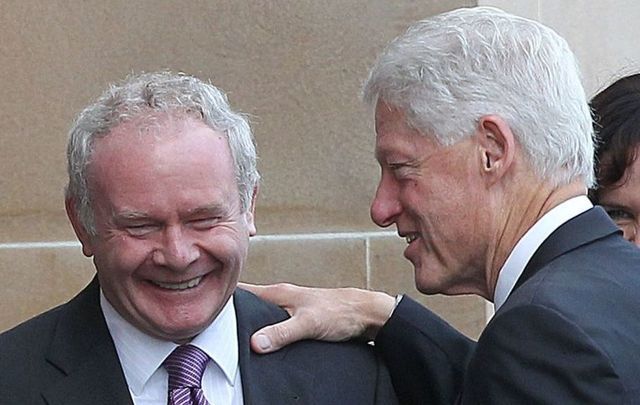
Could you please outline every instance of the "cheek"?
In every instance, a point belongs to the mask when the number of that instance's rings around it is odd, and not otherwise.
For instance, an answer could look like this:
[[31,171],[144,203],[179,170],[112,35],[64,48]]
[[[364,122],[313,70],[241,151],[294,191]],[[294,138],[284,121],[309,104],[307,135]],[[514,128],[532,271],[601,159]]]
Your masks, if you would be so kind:
[[130,274],[143,264],[151,255],[152,249],[149,243],[141,240],[131,240],[127,238],[120,238],[111,242],[101,248],[95,255],[95,260],[98,271],[105,270],[113,274],[126,275]]
[[399,195],[399,200],[404,210],[413,215],[421,217],[425,219],[432,216],[438,216],[445,213],[451,203],[449,195],[448,185],[431,182],[423,182],[414,180],[406,182],[401,189]]
[[404,208],[412,210],[418,211],[422,204],[426,199],[428,192],[425,186],[419,183],[418,181],[413,180],[411,181],[405,181],[401,186],[398,191],[398,199]]
[[240,237],[237,233],[230,234],[218,233],[215,237],[209,238],[201,244],[204,250],[212,257],[228,266],[241,266],[245,261],[248,251],[248,239]]

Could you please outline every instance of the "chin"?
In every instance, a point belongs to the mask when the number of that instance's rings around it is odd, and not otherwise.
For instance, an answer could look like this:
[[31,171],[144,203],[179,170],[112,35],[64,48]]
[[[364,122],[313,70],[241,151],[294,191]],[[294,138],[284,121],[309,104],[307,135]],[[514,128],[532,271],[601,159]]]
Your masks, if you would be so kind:
[[183,325],[179,326],[169,327],[163,330],[161,336],[156,336],[164,340],[169,340],[179,344],[183,344],[190,341],[210,325],[206,324],[204,325]]
[[434,284],[433,282],[426,280],[421,280],[417,278],[415,280],[416,289],[420,292],[427,295],[432,295],[437,294],[441,292],[439,286]]
[[156,322],[151,321],[148,325],[150,331],[153,335],[162,339],[174,341],[181,340],[190,340],[196,336],[209,326],[215,318],[215,315],[202,313],[174,313],[170,314],[164,313],[160,318],[156,318]]
[[448,295],[452,286],[448,283],[446,279],[435,277],[439,274],[433,270],[422,269],[420,272],[416,271],[415,276],[415,286],[418,291],[426,295],[444,294]]
[[441,293],[441,292],[439,289],[431,287],[428,287],[416,285],[417,290],[421,293],[427,295],[433,295]]

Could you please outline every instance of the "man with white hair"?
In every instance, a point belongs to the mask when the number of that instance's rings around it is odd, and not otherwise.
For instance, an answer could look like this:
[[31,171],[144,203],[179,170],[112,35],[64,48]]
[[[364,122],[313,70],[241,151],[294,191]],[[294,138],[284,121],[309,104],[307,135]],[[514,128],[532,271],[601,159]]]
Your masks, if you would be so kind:
[[316,404],[396,404],[387,370],[371,348],[354,343],[332,344],[308,341],[293,345],[286,352],[260,357],[249,350],[249,335],[262,326],[287,318],[285,312],[235,287],[247,257],[250,237],[256,233],[254,216],[259,177],[252,133],[245,117],[231,109],[222,90],[189,75],[158,72],[131,76],[112,86],[80,113],[70,132],[67,155],[69,182],[66,193],[66,212],[87,257],[92,257],[97,273],[93,281],[72,300],[0,335],[0,404],[130,405],[155,404],[185,405]]
[[575,59],[565,40],[544,25],[490,8],[457,9],[416,23],[387,46],[372,69],[364,88],[364,100],[375,108],[376,156],[381,168],[381,178],[371,206],[371,218],[381,227],[396,225],[399,235],[408,241],[404,256],[414,264],[416,288],[426,294],[476,294],[494,302],[496,312],[477,342],[473,342],[408,297],[395,299],[383,293],[353,289],[321,290],[287,286],[247,287],[289,310],[292,319],[266,328],[253,335],[252,347],[265,354],[301,337],[341,340],[360,335],[373,340],[389,366],[401,402],[409,404],[436,403],[637,403],[640,397],[640,362],[635,354],[640,352],[640,252],[626,241],[602,209],[591,205],[585,194],[593,181],[593,143],[591,118]]

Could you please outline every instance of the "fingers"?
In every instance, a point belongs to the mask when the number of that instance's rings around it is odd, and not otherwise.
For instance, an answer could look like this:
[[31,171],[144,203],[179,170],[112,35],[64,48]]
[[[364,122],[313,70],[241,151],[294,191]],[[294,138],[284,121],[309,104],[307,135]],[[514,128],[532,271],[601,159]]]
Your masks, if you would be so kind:
[[251,339],[251,348],[258,353],[271,353],[291,343],[304,339],[318,339],[326,341],[343,341],[356,337],[373,338],[388,319],[391,312],[395,305],[395,298],[384,293],[350,288],[327,289],[303,287],[282,283],[273,285],[262,286],[241,284],[240,287],[254,293],[262,299],[279,306],[288,312],[291,317],[281,323],[265,327],[254,334]]
[[264,286],[255,284],[251,284],[242,282],[239,282],[236,286],[240,288],[250,292],[258,296],[261,296],[262,291],[264,290]]
[[309,338],[308,327],[303,325],[299,319],[295,318],[290,318],[278,324],[267,326],[254,333],[251,338],[251,347],[255,352],[263,354],[274,352],[291,343],[301,340]]
[[237,286],[252,293],[264,300],[279,306],[286,308],[297,290],[303,289],[303,287],[299,287],[288,283],[281,283],[269,285],[260,285],[244,283],[239,283]]
[[[297,318],[291,318],[279,323],[265,327],[253,334],[251,340],[251,347],[255,352],[263,354],[274,352],[287,345],[296,341],[308,338],[310,337],[308,325],[304,325],[304,321]],[[282,307],[292,315],[288,305],[294,294],[295,290],[301,288],[293,285],[283,283],[271,285],[259,285],[243,283],[239,283],[238,286],[254,294],[264,300]]]

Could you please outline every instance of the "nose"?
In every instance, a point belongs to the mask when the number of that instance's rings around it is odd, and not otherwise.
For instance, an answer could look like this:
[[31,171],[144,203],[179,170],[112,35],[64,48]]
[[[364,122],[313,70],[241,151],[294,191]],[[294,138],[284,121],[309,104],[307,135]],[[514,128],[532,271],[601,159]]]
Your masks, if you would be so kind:
[[370,213],[372,219],[379,227],[387,227],[391,225],[396,221],[396,217],[400,214],[402,210],[401,205],[398,199],[399,188],[397,182],[384,173],[383,173],[375,194],[374,198],[371,204]]
[[184,233],[182,229],[177,227],[166,227],[161,244],[154,252],[153,258],[155,263],[162,266],[168,267],[175,270],[185,270],[200,257],[200,251],[198,247],[190,237]]

